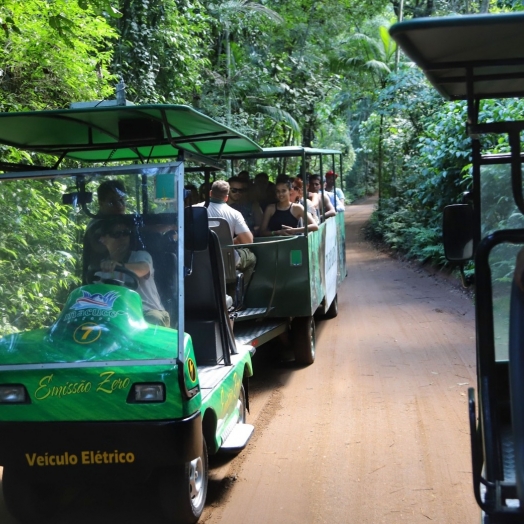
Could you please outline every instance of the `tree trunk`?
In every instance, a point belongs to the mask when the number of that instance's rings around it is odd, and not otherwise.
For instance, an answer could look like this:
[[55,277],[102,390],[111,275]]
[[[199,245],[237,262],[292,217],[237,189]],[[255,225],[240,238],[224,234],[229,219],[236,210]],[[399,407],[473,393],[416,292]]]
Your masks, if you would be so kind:
[[382,148],[383,137],[384,117],[382,113],[380,116],[379,134],[378,149],[378,207],[380,210],[381,206],[382,193],[383,189],[382,187],[383,181],[383,146]]
[[489,13],[489,7],[490,1],[488,0],[482,0],[480,11],[482,13]]

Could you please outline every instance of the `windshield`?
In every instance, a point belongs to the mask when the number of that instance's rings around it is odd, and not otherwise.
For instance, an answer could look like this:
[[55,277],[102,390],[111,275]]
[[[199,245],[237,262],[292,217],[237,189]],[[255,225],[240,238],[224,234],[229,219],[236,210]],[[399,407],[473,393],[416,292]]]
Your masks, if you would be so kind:
[[117,271],[124,264],[138,275],[142,285],[135,291],[140,295],[144,312],[155,309],[168,312],[170,328],[178,328],[178,312],[181,306],[178,277],[180,255],[178,210],[181,205],[181,163],[166,164],[38,173],[25,178],[3,181],[0,186],[0,201],[3,212],[0,216],[0,335],[50,326],[55,322],[71,293],[80,286],[92,283],[117,285],[127,289],[135,286],[135,276]]
[[[498,230],[524,228],[524,217],[517,208],[514,201],[511,184],[511,164],[482,165],[481,172],[481,224],[482,238]],[[522,246],[507,243],[503,243],[494,247],[490,252],[489,261],[491,272],[495,345],[496,359],[501,362],[508,359],[509,318],[511,287],[516,258]]]

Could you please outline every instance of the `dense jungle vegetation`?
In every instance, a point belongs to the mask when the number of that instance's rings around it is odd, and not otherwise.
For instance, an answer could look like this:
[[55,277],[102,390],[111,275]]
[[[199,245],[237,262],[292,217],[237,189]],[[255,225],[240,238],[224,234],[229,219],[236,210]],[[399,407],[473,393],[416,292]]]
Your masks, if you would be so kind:
[[[242,132],[264,146],[297,145],[340,148],[345,152],[342,179],[349,199],[379,192],[379,207],[372,220],[373,231],[393,248],[419,259],[443,263],[440,223],[443,205],[457,201],[470,182],[468,140],[465,133],[465,104],[445,102],[397,49],[388,32],[388,27],[400,19],[468,13],[496,13],[524,9],[521,0],[259,0],[72,0],[3,0],[0,5],[0,111],[20,111],[65,108],[71,101],[113,99],[115,85],[122,76],[127,85],[127,98],[136,103],[186,103]],[[71,242],[75,241],[62,206],[57,204],[60,188],[44,183],[38,191],[22,182],[2,184],[0,188],[0,333],[23,327],[17,323],[22,311],[38,318],[39,311],[55,307],[46,298],[70,286],[69,258],[52,252],[52,239],[61,236]],[[513,118],[524,109],[519,101],[484,102],[481,113]],[[0,145],[0,162],[49,164],[53,161]],[[54,269],[47,283],[30,281],[31,259],[44,257]],[[56,228],[29,233],[26,224],[43,213],[56,215]],[[505,151],[506,142],[486,143],[491,150]],[[28,261],[22,274],[14,271],[20,258]],[[16,210],[28,210],[21,220]]]

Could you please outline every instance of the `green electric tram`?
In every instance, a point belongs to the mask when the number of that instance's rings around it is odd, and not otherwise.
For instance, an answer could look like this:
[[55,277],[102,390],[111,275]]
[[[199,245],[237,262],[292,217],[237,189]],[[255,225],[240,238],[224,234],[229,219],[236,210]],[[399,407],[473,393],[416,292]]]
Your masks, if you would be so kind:
[[[206,500],[209,454],[221,452],[237,453],[247,445],[254,428],[245,422],[249,399],[248,379],[253,373],[251,356],[259,346],[291,330],[297,362],[310,365],[315,355],[313,313],[336,315],[336,287],[345,273],[342,216],[327,220],[318,233],[303,236],[265,239],[252,245],[259,260],[242,311],[228,306],[226,284],[239,276],[229,265],[231,246],[211,224],[205,207],[185,207],[184,174],[224,169],[225,156],[264,152],[250,139],[188,107],[172,105],[132,105],[120,100],[78,105],[62,110],[0,114],[0,145],[12,147],[19,162],[0,162],[0,189],[15,216],[0,233],[0,262],[3,272],[0,278],[0,310],[7,312],[0,337],[0,464],[3,468],[2,485],[6,507],[21,522],[53,522],[70,491],[121,479],[152,484],[158,500],[154,505],[170,522],[191,523],[198,521]],[[135,273],[126,268],[131,258],[108,273],[101,270],[100,238],[124,243],[129,253],[149,253],[149,277],[154,282],[168,325],[154,325],[145,321],[146,296]],[[126,189],[125,210],[115,215],[98,213],[94,193],[107,180],[120,182]],[[25,291],[44,304],[37,317],[19,306]],[[57,159],[51,169],[35,165],[39,154]],[[24,292],[19,289],[22,277],[27,284]]]
[[[339,212],[334,217],[326,218],[323,209],[318,231],[308,231],[306,213],[304,208],[305,235],[289,237],[256,237],[254,244],[248,246],[257,256],[257,265],[254,276],[245,296],[246,309],[237,313],[235,321],[235,337],[242,340],[258,330],[262,332],[275,323],[282,332],[289,326],[296,362],[307,365],[313,363],[315,356],[315,316],[328,319],[336,317],[338,313],[338,302],[337,289],[346,275],[344,214]],[[262,159],[298,160],[299,175],[303,181],[304,200],[307,192],[307,167],[315,158],[321,177],[321,191],[324,191],[323,176],[324,168],[328,167],[335,171],[337,158],[342,169],[341,151],[337,150],[310,148],[294,146],[286,147],[265,148],[261,151],[233,153],[224,153],[223,158],[229,160],[255,161]],[[264,317],[268,322],[259,322]]]

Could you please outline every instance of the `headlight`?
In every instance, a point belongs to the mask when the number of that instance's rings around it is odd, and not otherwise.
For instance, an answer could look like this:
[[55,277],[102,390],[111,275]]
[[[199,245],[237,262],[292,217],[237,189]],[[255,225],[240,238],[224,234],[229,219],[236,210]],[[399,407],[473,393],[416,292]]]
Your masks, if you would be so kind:
[[0,404],[12,404],[29,403],[29,398],[26,391],[25,387],[22,385],[0,385]]
[[131,389],[128,399],[128,402],[135,403],[146,403],[165,402],[165,386],[161,383],[143,383],[141,384],[134,384]]

